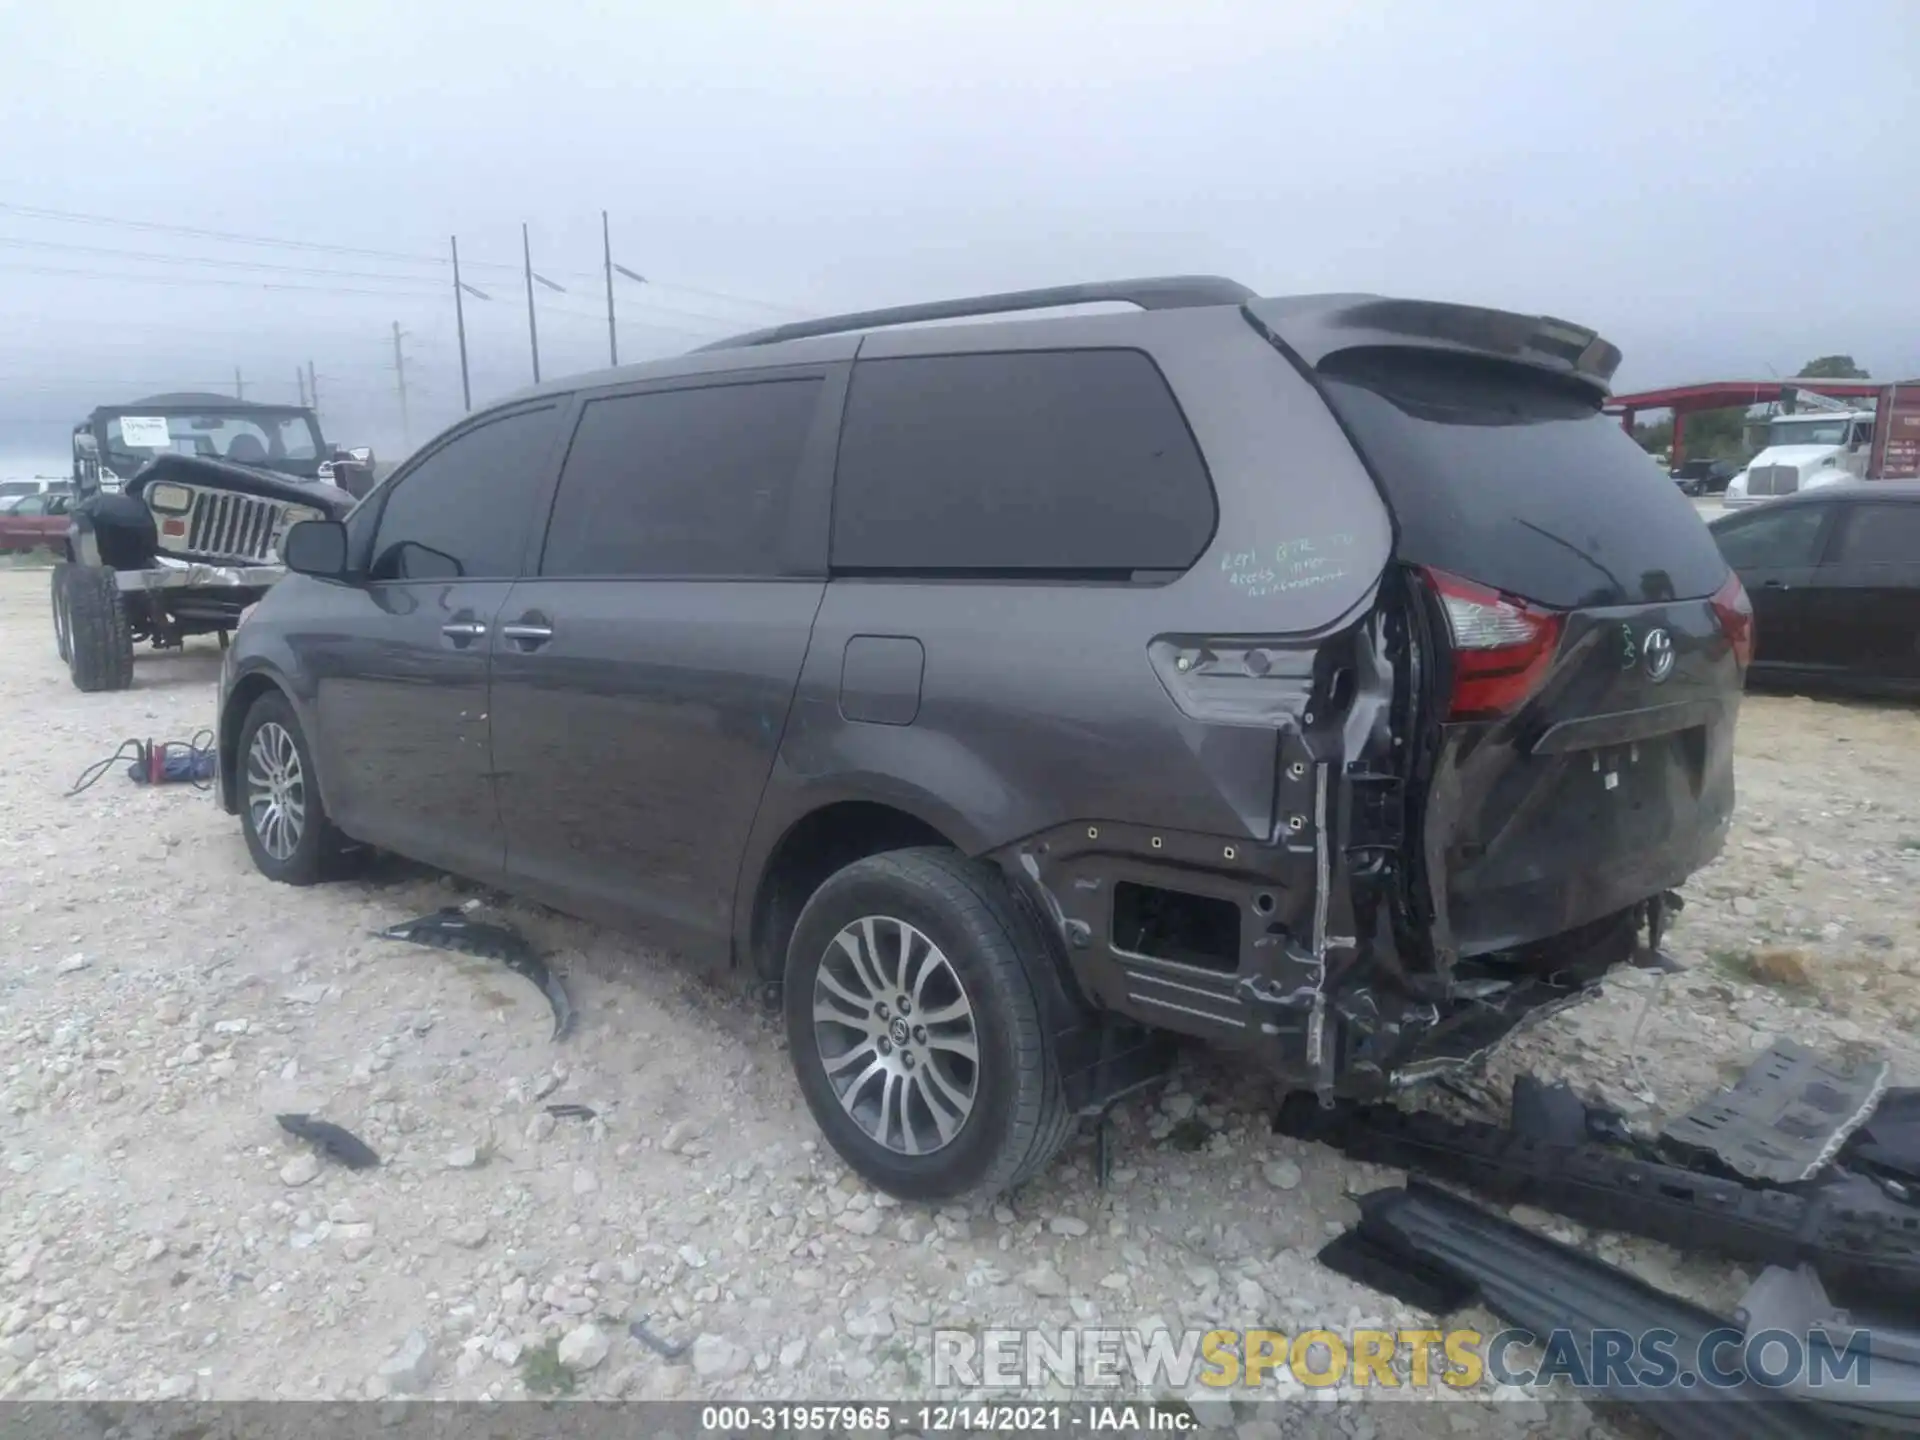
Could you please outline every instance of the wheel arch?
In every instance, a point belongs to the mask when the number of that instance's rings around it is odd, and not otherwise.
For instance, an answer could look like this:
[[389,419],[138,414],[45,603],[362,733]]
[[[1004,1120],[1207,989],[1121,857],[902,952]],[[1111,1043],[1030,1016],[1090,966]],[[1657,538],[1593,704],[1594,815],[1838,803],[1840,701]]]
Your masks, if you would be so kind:
[[965,847],[925,814],[896,802],[860,797],[826,799],[792,816],[752,871],[753,884],[743,887],[735,919],[735,962],[763,980],[779,979],[787,944],[804,904],[829,876],[855,861],[891,850],[934,845],[963,852]]
[[[280,675],[263,666],[256,666],[237,677],[226,692],[221,706],[216,737],[219,791],[218,796],[223,810],[229,814],[239,814],[239,798],[236,781],[239,766],[238,749],[240,734],[248,714],[263,696],[271,693],[280,695],[292,710],[306,738],[310,753],[316,753],[316,743],[307,708]],[[324,804],[331,808],[326,779],[317,763],[313,780]]]

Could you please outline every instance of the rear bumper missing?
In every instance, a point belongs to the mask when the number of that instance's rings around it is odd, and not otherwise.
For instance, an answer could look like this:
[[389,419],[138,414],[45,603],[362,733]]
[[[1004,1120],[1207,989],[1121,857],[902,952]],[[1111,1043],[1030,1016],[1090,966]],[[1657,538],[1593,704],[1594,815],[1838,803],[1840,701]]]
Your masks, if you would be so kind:
[[[1311,818],[1277,844],[1251,843],[1095,822],[1058,828],[994,856],[1052,920],[1080,989],[1095,1007],[1139,1023],[1208,1040],[1247,1057],[1292,1086],[1341,1097],[1375,1098],[1443,1074],[1469,1069],[1518,1030],[1596,994],[1601,976],[1633,958],[1638,924],[1631,910],[1523,950],[1457,962],[1447,976],[1404,973],[1390,936],[1361,940],[1347,904],[1316,905],[1317,851]],[[1206,928],[1217,942],[1202,949],[1147,935],[1131,918],[1127,886],[1197,898],[1221,923]]]

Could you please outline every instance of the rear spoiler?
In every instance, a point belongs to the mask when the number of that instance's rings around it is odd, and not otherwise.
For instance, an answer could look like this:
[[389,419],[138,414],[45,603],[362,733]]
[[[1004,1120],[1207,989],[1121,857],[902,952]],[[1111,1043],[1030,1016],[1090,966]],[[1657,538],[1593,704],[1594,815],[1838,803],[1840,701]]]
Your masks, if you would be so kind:
[[1583,383],[1604,400],[1610,393],[1610,383],[1622,357],[1619,349],[1590,329],[1551,317],[1532,316],[1472,306],[1354,294],[1249,300],[1242,308],[1261,333],[1315,370],[1337,353],[1361,349],[1409,349],[1503,360]]

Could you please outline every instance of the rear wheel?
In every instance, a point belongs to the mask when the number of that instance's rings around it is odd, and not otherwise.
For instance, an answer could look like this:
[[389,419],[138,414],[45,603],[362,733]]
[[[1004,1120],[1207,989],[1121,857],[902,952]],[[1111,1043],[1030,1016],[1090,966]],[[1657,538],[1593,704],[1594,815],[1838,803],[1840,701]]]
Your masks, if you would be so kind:
[[51,571],[51,603],[53,626],[58,656],[63,664],[70,664],[72,655],[71,638],[71,622],[66,591],[68,573],[73,569],[69,561],[61,560],[56,562]]
[[132,684],[134,655],[132,638],[125,606],[117,586],[116,572],[105,567],[77,564],[66,567],[65,580],[56,594],[65,596],[69,669],[75,688],[88,693],[124,690]]
[[236,754],[236,782],[244,836],[256,868],[269,879],[293,885],[310,885],[336,875],[344,858],[345,842],[328,817],[317,785],[311,753],[298,720],[285,696],[273,691],[255,701],[242,724]]
[[943,1200],[970,1194],[989,1196],[1021,1184],[1051,1161],[1071,1128],[1057,1063],[1030,967],[1050,963],[1041,940],[996,870],[946,850],[901,850],[857,861],[827,880],[804,907],[789,947],[783,991],[792,1064],[809,1107],[835,1151],[872,1185],[906,1200]]

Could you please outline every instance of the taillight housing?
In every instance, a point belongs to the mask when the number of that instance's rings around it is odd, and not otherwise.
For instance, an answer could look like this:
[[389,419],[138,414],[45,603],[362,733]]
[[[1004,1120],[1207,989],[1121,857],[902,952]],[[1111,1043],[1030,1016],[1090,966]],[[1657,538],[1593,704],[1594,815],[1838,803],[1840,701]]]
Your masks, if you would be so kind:
[[1423,572],[1441,600],[1446,615],[1453,658],[1453,681],[1447,716],[1449,721],[1493,719],[1513,713],[1536,691],[1550,669],[1563,630],[1563,615],[1485,586],[1429,567]]
[[1751,602],[1737,573],[1730,573],[1727,580],[1711,599],[1710,604],[1721,630],[1730,642],[1735,659],[1743,672],[1749,668],[1754,652],[1754,617]]

